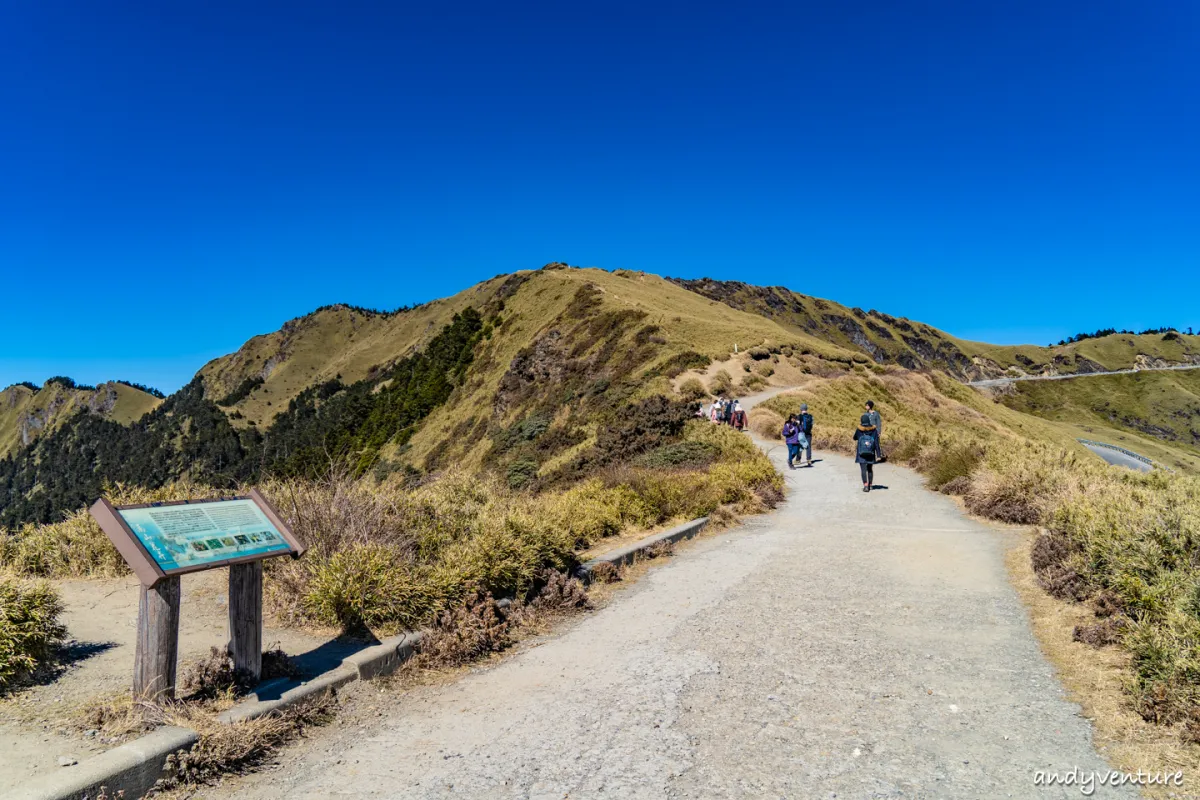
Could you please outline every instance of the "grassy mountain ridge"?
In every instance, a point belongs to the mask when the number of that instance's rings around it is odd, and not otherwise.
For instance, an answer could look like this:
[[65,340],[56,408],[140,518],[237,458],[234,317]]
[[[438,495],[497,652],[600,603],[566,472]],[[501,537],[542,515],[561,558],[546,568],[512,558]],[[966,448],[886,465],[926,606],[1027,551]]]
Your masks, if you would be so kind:
[[[37,396],[60,397],[38,440],[20,439],[0,462],[0,517],[8,523],[51,520],[95,498],[107,480],[154,488],[184,477],[221,488],[271,475],[310,476],[345,460],[356,474],[439,470],[451,465],[490,472],[514,486],[571,481],[620,451],[620,431],[636,402],[659,395],[675,398],[689,369],[691,385],[741,393],[762,386],[777,367],[793,376],[865,373],[890,365],[944,372],[961,380],[1005,371],[996,353],[1006,351],[1019,363],[1024,348],[995,348],[957,340],[927,325],[780,290],[714,281],[676,281],[638,272],[550,266],[499,276],[443,300],[387,313],[340,305],[326,306],[203,366],[191,384],[162,402],[125,385],[106,385],[91,395],[56,384],[34,394],[25,385],[8,389],[9,421]],[[1142,359],[1191,358],[1192,337],[1175,337],[1158,349],[1104,338],[1057,348],[1039,348],[1025,368],[1090,370],[1091,355],[1113,364],[1112,348],[1137,350]],[[649,425],[667,424],[678,409],[649,410]],[[1070,439],[1063,422],[1050,419],[1056,439]],[[81,406],[84,397],[105,399],[98,409]]]
[[151,394],[118,381],[107,382],[94,387],[70,387],[61,382],[52,380],[33,390],[28,384],[16,384],[0,391],[0,459],[33,442],[41,435],[53,431],[78,412],[87,411],[125,426],[157,407],[161,400]]
[[697,280],[671,279],[683,287],[733,307],[765,316],[791,328],[805,331],[824,340],[862,351],[880,363],[895,363],[910,369],[942,369],[961,379],[972,380],[1014,375],[1046,375],[1084,373],[1171,364],[1200,363],[1200,336],[1151,334],[1115,334],[1059,346],[1015,345],[993,345],[959,339],[928,325],[873,310],[868,311],[801,294],[782,287],[758,287],[743,283],[702,278]]
[[391,313],[372,312],[343,305],[332,305],[286,323],[279,331],[254,337],[235,352],[207,363],[198,373],[204,380],[206,396],[219,403],[235,400],[224,407],[235,417],[235,424],[264,426],[304,389],[336,378],[348,384],[365,378],[426,345],[452,318],[470,305],[480,310],[501,303],[527,273],[520,272],[490,279],[450,297]]

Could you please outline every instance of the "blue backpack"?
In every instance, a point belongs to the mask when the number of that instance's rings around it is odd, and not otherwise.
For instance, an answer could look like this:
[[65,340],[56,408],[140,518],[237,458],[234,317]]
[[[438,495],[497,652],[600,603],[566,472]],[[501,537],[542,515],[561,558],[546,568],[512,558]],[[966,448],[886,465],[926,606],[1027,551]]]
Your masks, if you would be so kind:
[[875,432],[861,432],[857,446],[857,454],[865,458],[869,456],[873,460],[876,454],[876,443],[877,441]]

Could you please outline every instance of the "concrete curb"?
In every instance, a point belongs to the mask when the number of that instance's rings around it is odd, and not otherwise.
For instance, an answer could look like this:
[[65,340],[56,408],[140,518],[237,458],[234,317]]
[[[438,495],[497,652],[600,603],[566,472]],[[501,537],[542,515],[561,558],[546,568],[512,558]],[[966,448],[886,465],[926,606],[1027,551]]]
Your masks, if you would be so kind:
[[[197,732],[186,728],[166,726],[60,772],[31,782],[17,789],[17,800],[94,800],[104,786],[110,797],[123,790],[126,800],[136,800],[150,790],[161,776],[168,755],[191,748],[200,738]],[[357,680],[368,680],[390,674],[413,656],[423,635],[418,632],[405,632],[345,658],[340,667],[306,682],[299,682],[284,678],[268,681],[237,705],[218,716],[218,722],[229,725],[254,719],[298,704]]]
[[710,518],[706,516],[653,535],[590,560],[579,567],[576,571],[576,576],[585,583],[591,583],[592,573],[596,566],[602,563],[609,563],[618,566],[631,564],[638,555],[655,546],[664,543],[673,543],[695,537],[707,526]]
[[106,786],[110,797],[122,789],[129,800],[140,797],[152,788],[160,777],[167,758],[170,754],[191,748],[199,738],[199,733],[186,728],[166,726],[60,772],[49,777],[34,781],[18,789],[15,797],[21,800],[91,800],[98,795],[101,788]]

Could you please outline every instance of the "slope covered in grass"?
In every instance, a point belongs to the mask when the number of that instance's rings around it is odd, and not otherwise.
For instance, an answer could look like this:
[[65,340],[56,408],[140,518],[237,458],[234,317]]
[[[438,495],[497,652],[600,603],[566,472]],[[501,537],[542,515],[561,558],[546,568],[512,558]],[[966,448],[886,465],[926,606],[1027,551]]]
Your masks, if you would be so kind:
[[24,384],[17,384],[0,391],[0,459],[35,441],[38,437],[55,430],[77,413],[83,410],[126,426],[155,408],[161,401],[158,397],[123,383],[113,381],[94,387],[78,387],[63,379],[49,381],[39,388]]
[[1094,432],[1089,439],[1119,439],[1111,443],[1127,447],[1176,468],[1195,469],[1200,465],[1200,370],[1180,370],[1097,376],[1063,381],[1022,381],[1005,388],[997,396],[1003,404],[1013,409]]
[[880,364],[896,364],[911,369],[939,369],[957,377],[973,380],[1011,374],[1064,374],[1114,370],[1171,363],[1200,363],[1200,337],[1177,334],[1115,334],[1055,347],[993,345],[958,339],[929,325],[877,311],[846,307],[833,301],[807,296],[783,287],[759,287],[737,282],[705,280],[675,280],[678,284],[704,296],[739,309],[775,320],[780,324],[864,353]]

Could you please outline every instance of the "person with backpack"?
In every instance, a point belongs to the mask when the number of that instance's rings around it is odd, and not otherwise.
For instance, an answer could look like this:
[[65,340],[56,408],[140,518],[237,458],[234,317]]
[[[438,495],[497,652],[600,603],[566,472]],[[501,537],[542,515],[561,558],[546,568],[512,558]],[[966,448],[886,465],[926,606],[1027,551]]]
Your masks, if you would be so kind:
[[867,414],[871,420],[871,424],[875,427],[876,453],[876,462],[882,462],[887,460],[883,453],[881,444],[882,426],[881,418],[879,412],[875,409],[875,405],[873,401],[867,401],[865,405]]
[[788,458],[788,465],[789,469],[796,469],[793,460],[799,458],[801,449],[799,442],[801,434],[801,430],[795,414],[789,416],[782,429],[782,436],[787,446]]
[[878,450],[878,440],[875,428],[869,414],[864,413],[861,417],[860,424],[854,433],[854,440],[856,444],[856,461],[860,466],[864,492],[870,492],[873,481],[873,465],[877,462]]
[[744,431],[747,426],[747,417],[746,413],[738,401],[734,401],[731,419],[731,423],[736,430],[740,431]]
[[806,403],[802,403],[799,416],[797,418],[797,422],[803,435],[802,447],[804,451],[806,466],[812,467],[813,463],[812,458],[812,446],[813,418],[812,414],[808,412],[808,407]]

